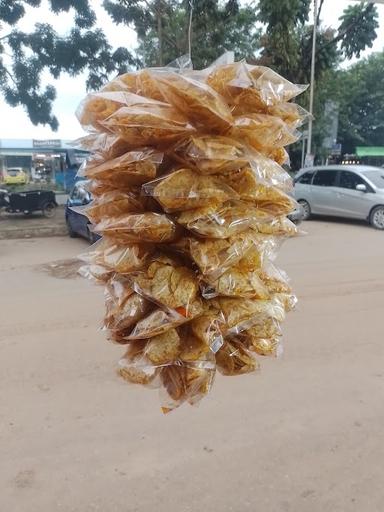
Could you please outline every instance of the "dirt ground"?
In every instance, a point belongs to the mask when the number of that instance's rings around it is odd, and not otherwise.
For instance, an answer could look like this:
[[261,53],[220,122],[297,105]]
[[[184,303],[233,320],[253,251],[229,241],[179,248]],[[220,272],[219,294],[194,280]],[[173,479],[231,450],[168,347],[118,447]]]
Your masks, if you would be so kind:
[[97,330],[102,313],[102,290],[78,278],[56,279],[40,267],[47,262],[72,257],[87,248],[85,241],[60,238],[0,241],[1,320],[0,332],[0,510],[10,512],[218,512],[382,512],[384,508],[384,406],[384,234],[361,224],[312,220],[304,225],[309,235],[286,243],[278,262],[289,272],[301,301],[298,309],[285,324],[285,354],[280,360],[262,360],[262,372],[253,376],[217,378],[212,394],[197,408],[184,407],[164,417],[159,411],[157,392],[126,385],[115,376],[114,365],[122,350],[105,342],[103,333]]

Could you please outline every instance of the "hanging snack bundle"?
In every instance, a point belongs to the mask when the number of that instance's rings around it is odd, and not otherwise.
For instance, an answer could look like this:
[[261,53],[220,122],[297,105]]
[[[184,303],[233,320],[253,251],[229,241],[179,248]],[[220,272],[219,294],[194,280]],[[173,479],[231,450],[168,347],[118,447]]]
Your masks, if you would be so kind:
[[94,201],[84,209],[96,233],[102,236],[85,257],[81,273],[104,286],[106,311],[103,326],[108,332],[108,339],[127,349],[118,364],[118,373],[125,381],[160,389],[163,412],[169,412],[183,403],[196,404],[210,391],[217,370],[227,376],[251,373],[259,368],[259,356],[277,356],[281,351],[281,322],[296,303],[288,277],[273,264],[282,241],[297,234],[297,228],[288,218],[296,203],[289,194],[292,187],[290,176],[280,165],[287,161],[286,146],[298,140],[297,128],[306,120],[307,112],[290,101],[304,90],[267,68],[223,58],[199,73],[188,68],[182,58],[171,67],[146,69],[116,77],[99,92],[88,95],[77,111],[79,121],[89,134],[76,142],[92,154],[79,174],[87,180]]

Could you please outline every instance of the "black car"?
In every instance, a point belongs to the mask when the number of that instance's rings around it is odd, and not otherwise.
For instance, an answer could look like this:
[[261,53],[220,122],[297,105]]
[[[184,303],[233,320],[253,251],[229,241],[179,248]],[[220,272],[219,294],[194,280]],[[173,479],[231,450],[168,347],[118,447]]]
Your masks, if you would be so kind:
[[92,197],[90,193],[87,189],[87,182],[85,180],[76,182],[71,192],[66,205],[65,215],[69,236],[74,237],[80,236],[89,240],[91,244],[100,239],[99,235],[92,232],[92,227],[87,216],[81,213],[81,207],[84,207],[92,201]]

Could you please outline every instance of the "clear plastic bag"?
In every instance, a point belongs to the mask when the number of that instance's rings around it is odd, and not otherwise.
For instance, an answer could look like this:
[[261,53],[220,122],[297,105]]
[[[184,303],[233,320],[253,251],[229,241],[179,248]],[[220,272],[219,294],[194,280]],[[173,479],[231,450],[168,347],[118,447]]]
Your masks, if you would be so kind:
[[285,317],[285,311],[282,303],[274,298],[266,300],[257,300],[241,298],[219,297],[211,300],[213,305],[223,316],[225,320],[225,325],[224,336],[234,336],[256,324],[262,318],[270,317],[278,321],[283,321]]
[[268,114],[274,116],[279,117],[282,121],[288,125],[290,129],[294,130],[302,125],[309,119],[310,115],[306,110],[299,105],[295,103],[286,102],[284,103],[278,103],[268,108]]
[[223,204],[218,206],[214,205],[209,207],[195,209],[183,212],[177,216],[177,221],[187,229],[203,237],[214,238],[228,238],[240,233],[251,227],[257,230],[257,226],[272,220],[272,216],[269,212],[241,201],[228,201]]
[[263,267],[259,273],[260,278],[268,289],[270,293],[292,294],[292,289],[289,283],[289,279],[287,274],[282,270],[278,268],[272,263],[270,261],[266,261]]
[[248,164],[249,159],[249,155],[244,145],[232,138],[223,136],[203,135],[194,136],[176,146],[174,151],[181,163],[185,166],[195,169],[200,173],[204,175],[218,174],[225,174],[231,171],[236,170]]
[[215,355],[216,359],[217,368],[224,376],[232,376],[245,374],[254,372],[260,368],[253,352],[247,350],[241,342],[235,340],[225,341],[225,343]]
[[239,297],[264,300],[268,299],[270,296],[269,290],[267,286],[260,277],[258,272],[256,271],[251,272],[242,270],[242,268],[232,267],[216,279],[204,279],[201,284],[203,298],[210,299],[218,296]]
[[257,205],[257,208],[263,211],[267,214],[275,216],[281,216],[286,215],[294,211],[297,205],[296,201],[290,196],[281,190],[275,187],[267,186],[259,181],[256,172],[252,168],[247,166],[240,170],[234,172],[227,176],[227,182],[230,187],[234,189],[242,200],[251,202]]
[[189,253],[191,257],[197,265],[204,276],[209,276],[211,280],[217,278],[230,268],[239,263],[241,269],[251,271],[261,267],[265,258],[270,257],[274,254],[279,246],[280,241],[275,237],[256,234],[253,230],[248,230],[228,239],[218,240],[209,240],[203,241],[195,239],[189,239]]
[[246,64],[247,69],[251,76],[253,81],[253,87],[259,90],[264,104],[268,106],[289,101],[301,94],[308,88],[308,85],[304,85],[294,84],[283,77],[268,67],[261,66],[257,66]]
[[134,105],[121,108],[105,120],[101,122],[103,129],[117,135],[126,141],[131,148],[139,148],[145,146],[165,147],[177,142],[179,140],[192,134],[194,130],[187,119],[183,116],[171,106],[167,104],[153,101],[140,105]]
[[98,284],[105,284],[110,278],[112,274],[111,270],[100,264],[87,264],[81,266],[78,271],[78,274],[83,277]]
[[180,169],[153,182],[145,184],[142,188],[144,193],[153,197],[160,203],[164,210],[169,212],[186,210],[223,203],[224,201],[238,197],[237,193],[223,181],[219,178],[214,176],[204,176],[196,174],[192,169]]
[[170,218],[165,215],[149,212],[137,214],[125,214],[117,217],[105,218],[93,228],[95,232],[105,236],[105,235],[122,244],[127,243],[163,243],[172,241],[177,238],[177,229],[175,224]]
[[181,165],[195,170],[199,173],[205,175],[226,175],[238,170],[246,166],[251,167],[258,183],[263,183],[266,185],[273,186],[289,192],[293,187],[292,177],[274,161],[251,148],[232,138],[223,136],[201,135],[199,136],[194,136],[176,146],[174,150],[175,157]]
[[193,126],[204,131],[210,131],[214,133],[223,133],[228,130],[232,124],[233,120],[230,110],[227,105],[217,93],[207,85],[184,75],[172,72],[166,73],[161,72],[153,75],[157,80],[160,85],[163,94],[167,101],[188,118]]
[[91,132],[95,130],[100,131],[106,131],[103,122],[123,107],[142,106],[155,105],[159,103],[149,99],[127,91],[109,91],[103,92],[90,93],[80,104],[76,112],[77,118],[84,129]]
[[216,366],[213,358],[207,358],[205,360],[165,366],[161,370],[160,377],[162,385],[160,395],[163,413],[168,413],[186,402],[192,405],[196,405],[202,398],[208,394],[212,386],[215,374]]
[[246,116],[236,117],[234,126],[230,131],[230,135],[248,145],[258,151],[265,154],[266,150],[271,149],[284,147],[297,141],[300,137],[300,133],[292,129],[278,117],[262,114],[247,114]]
[[106,312],[104,320],[104,327],[110,329],[117,331],[125,331],[134,327],[137,322],[146,316],[154,307],[152,303],[132,290],[128,281],[125,281],[120,278],[112,277],[105,290],[105,298]]
[[93,154],[89,161],[94,164],[99,165],[106,161],[120,156],[126,153],[130,149],[128,142],[116,135],[104,133],[91,133],[72,142],[72,145],[76,147],[80,147],[88,151]]
[[125,193],[114,190],[95,198],[90,205],[86,207],[84,211],[90,221],[96,224],[106,217],[114,217],[128,213],[143,212],[145,206],[138,196],[132,193]]
[[161,257],[151,262],[146,270],[135,274],[132,278],[132,283],[133,289],[142,295],[153,301],[160,306],[174,310],[186,318],[193,318],[196,314],[195,310],[197,301],[199,297],[199,285],[197,277],[192,270],[171,259],[165,257]]
[[101,180],[105,183],[120,189],[131,187],[139,186],[148,181],[153,180],[156,176],[157,170],[163,159],[163,154],[144,147],[142,151],[134,151],[128,152],[117,158],[95,165],[98,162],[90,161],[85,167],[82,173],[88,178],[97,180]]
[[272,70],[266,67],[249,65],[244,61],[240,61],[212,67],[212,71],[206,79],[207,83],[225,99],[237,116],[246,113],[266,112],[268,108],[279,103],[287,102],[302,93],[308,86],[295,85],[282,77]]

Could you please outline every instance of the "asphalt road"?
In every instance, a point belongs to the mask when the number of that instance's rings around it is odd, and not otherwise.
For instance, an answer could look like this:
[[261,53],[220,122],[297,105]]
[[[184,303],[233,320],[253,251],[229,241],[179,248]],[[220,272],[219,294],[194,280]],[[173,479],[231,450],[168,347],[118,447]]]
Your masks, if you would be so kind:
[[1,320],[0,328],[0,510],[10,512],[218,512],[382,512],[384,508],[384,363],[384,234],[361,224],[314,221],[304,224],[309,236],[290,241],[283,249],[279,262],[290,274],[301,301],[298,309],[285,324],[285,355],[279,360],[262,359],[262,372],[253,376],[218,378],[210,396],[197,408],[184,407],[164,417],[160,412],[156,392],[127,385],[116,377],[113,369],[122,349],[107,343],[98,328],[102,313],[102,290],[78,278],[55,278],[40,267],[43,263],[72,257],[86,248],[86,242],[61,238],[0,241]]

